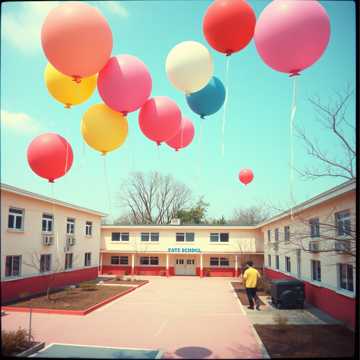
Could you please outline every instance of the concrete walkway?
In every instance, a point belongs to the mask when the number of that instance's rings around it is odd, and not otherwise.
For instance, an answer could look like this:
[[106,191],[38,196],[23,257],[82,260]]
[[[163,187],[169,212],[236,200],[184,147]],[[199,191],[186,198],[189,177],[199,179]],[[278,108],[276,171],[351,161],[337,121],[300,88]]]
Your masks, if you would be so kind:
[[[166,358],[262,358],[266,356],[250,321],[234,292],[230,284],[230,278],[164,277],[140,277],[149,279],[150,283],[84,317],[50,314],[33,314],[33,333],[37,341],[77,344],[137,348],[159,349],[163,351]],[[2,317],[2,329],[16,329],[20,326],[27,328],[29,315],[25,313],[8,313]]]

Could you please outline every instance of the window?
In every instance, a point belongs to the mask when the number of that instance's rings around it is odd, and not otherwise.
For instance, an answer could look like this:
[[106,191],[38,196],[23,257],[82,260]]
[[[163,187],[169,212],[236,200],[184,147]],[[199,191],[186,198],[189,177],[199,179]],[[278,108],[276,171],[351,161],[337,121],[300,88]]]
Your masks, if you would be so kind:
[[210,266],[219,266],[219,258],[217,257],[210,257]]
[[65,256],[65,270],[70,269],[73,267],[73,254],[71,253],[66,253]]
[[71,235],[75,233],[75,219],[71,218],[67,218],[66,230],[68,235]]
[[310,230],[310,237],[312,238],[319,237],[320,235],[320,231],[319,218],[314,218],[309,220]]
[[339,282],[339,287],[346,290],[350,291],[354,291],[353,280],[353,266],[349,264],[338,264]]
[[45,255],[41,255],[40,260],[40,273],[48,272],[51,271],[51,255],[49,254],[43,254]]
[[111,262],[110,260],[111,265],[115,265],[119,264],[119,256],[111,256]]
[[84,262],[84,266],[91,266],[91,252],[87,252],[85,253]]
[[272,241],[271,240],[271,230],[268,230],[267,233],[268,238],[268,242]]
[[229,234],[227,233],[210,233],[210,242],[229,242]]
[[268,255],[268,266],[271,267],[271,255]]
[[92,222],[88,221],[86,221],[85,230],[85,235],[88,236],[92,236]]
[[275,266],[278,271],[279,269],[279,255],[276,255],[275,258]]
[[193,242],[195,237],[194,233],[186,233],[186,241],[189,242]]
[[351,234],[351,228],[350,211],[346,210],[347,211],[342,211],[335,214],[336,232],[338,236],[349,235]]
[[184,242],[185,240],[185,234],[183,233],[176,233],[176,242]]
[[321,281],[321,265],[319,260],[311,260],[311,264],[312,278],[313,281]]
[[23,224],[24,210],[15,208],[11,208],[9,209],[8,222],[8,228],[10,229],[19,230],[23,230]]
[[286,241],[290,241],[290,230],[289,226],[285,226],[284,229],[284,240]]
[[53,215],[44,213],[42,216],[42,232],[48,233],[52,233],[53,229]]
[[123,233],[117,232],[113,232],[112,235],[112,241],[129,241],[129,233]]
[[291,271],[291,262],[290,257],[286,256],[285,259],[285,271],[290,273]]
[[128,265],[128,256],[111,256],[111,265]]
[[275,242],[278,242],[279,240],[279,230],[277,227],[275,230]]
[[6,277],[15,276],[20,276],[21,274],[21,256],[7,256],[6,259],[6,266],[5,275]]
[[159,240],[159,233],[141,233],[141,241],[149,241],[151,240],[153,242],[158,242]]
[[140,264],[143,265],[158,265],[159,263],[159,258],[157,257],[149,257],[145,256],[147,257],[140,257]]
[[227,258],[220,258],[220,266],[229,266],[229,259]]

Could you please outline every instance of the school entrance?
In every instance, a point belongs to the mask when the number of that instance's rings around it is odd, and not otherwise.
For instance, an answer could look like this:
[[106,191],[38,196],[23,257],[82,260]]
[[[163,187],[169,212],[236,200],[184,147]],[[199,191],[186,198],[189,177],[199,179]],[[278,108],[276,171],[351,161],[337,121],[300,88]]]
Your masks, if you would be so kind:
[[192,276],[196,275],[196,271],[195,258],[176,257],[175,262],[175,275],[192,275]]

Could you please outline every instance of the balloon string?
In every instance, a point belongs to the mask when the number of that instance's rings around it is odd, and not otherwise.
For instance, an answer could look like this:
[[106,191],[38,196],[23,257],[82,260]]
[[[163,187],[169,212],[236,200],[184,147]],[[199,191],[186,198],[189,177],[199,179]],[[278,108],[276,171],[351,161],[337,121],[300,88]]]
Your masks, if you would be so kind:
[[293,219],[293,208],[295,203],[294,196],[294,142],[294,138],[293,133],[295,120],[296,108],[296,77],[292,77],[292,82],[293,88],[292,101],[290,119],[290,163],[289,176],[290,192],[291,206],[290,211],[292,221]]
[[107,172],[106,157],[104,154],[103,159],[103,165],[105,181],[107,192],[108,201],[109,217],[111,219],[112,208],[111,207],[111,195],[109,181]]
[[225,131],[226,115],[227,105],[229,94],[228,96],[229,83],[228,85],[229,77],[229,70],[230,56],[227,56],[226,59],[226,64],[225,83],[225,97],[223,114],[222,119],[222,155],[224,158],[225,138]]

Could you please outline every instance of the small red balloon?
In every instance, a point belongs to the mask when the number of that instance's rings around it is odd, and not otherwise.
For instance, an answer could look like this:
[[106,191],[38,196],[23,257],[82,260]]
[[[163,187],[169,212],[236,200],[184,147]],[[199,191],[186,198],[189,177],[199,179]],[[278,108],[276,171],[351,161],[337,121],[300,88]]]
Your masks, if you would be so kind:
[[67,173],[71,167],[73,162],[73,152],[70,144],[61,136],[55,133],[45,133],[35,138],[30,144],[27,151],[27,157],[29,165],[33,172],[42,177],[52,182],[56,179],[61,177]]
[[206,39],[210,46],[216,50],[227,55],[237,52],[246,47],[251,40],[254,34],[256,21],[256,16],[251,6],[245,0],[215,0],[208,8],[203,20],[203,32]]
[[251,169],[244,169],[240,171],[239,175],[239,179],[242,183],[246,185],[252,181],[254,177],[253,173]]

